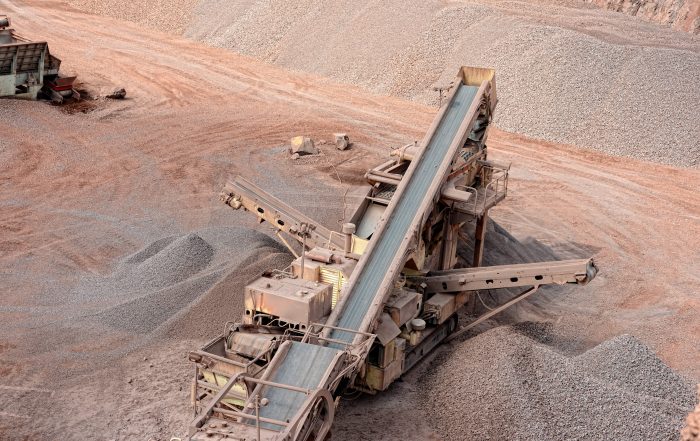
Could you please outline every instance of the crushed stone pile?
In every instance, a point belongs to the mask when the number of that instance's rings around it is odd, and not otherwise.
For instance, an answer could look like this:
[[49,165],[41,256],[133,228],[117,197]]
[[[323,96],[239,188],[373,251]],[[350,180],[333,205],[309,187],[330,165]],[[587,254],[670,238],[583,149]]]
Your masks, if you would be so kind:
[[438,95],[432,87],[449,84],[461,65],[494,67],[496,71],[500,103],[494,121],[498,128],[550,141],[578,145],[612,154],[678,165],[700,166],[700,133],[696,112],[690,111],[700,99],[700,54],[696,51],[616,44],[563,27],[550,26],[507,14],[487,3],[452,4],[445,6],[443,2],[379,2],[343,6],[311,0],[301,2],[265,1],[238,3],[236,7],[222,8],[220,0],[201,0],[184,36],[251,56],[288,68],[317,74],[383,94],[389,94],[431,105],[437,105]]
[[681,441],[696,441],[700,440],[700,383],[697,389],[698,404],[693,411],[692,410],[686,419],[686,425],[681,432]]
[[[499,128],[541,139],[598,150],[609,154],[689,167],[700,167],[700,131],[695,110],[700,99],[700,43],[690,35],[672,32],[610,12],[548,4],[495,5],[491,2],[398,1],[366,2],[259,0],[177,0],[143,8],[134,8],[132,3],[113,0],[70,0],[72,4],[85,10],[129,20],[257,58],[289,69],[308,72],[378,92],[436,106],[439,97],[432,87],[448,85],[461,65],[484,66],[496,68],[500,104],[493,121]],[[605,27],[610,24],[609,35],[591,30]],[[549,11],[548,20],[536,17]],[[155,8],[154,14],[141,12]]]
[[156,288],[178,283],[198,273],[208,266],[213,257],[214,248],[195,232],[181,237],[169,237],[158,240],[126,259],[117,277],[124,283],[133,285],[127,288]]
[[182,33],[186,28],[187,24],[191,18],[192,10],[197,4],[199,0],[172,0],[162,1],[142,0],[68,0],[69,4],[74,7],[97,14],[110,17],[131,21],[150,28],[175,34]]
[[628,334],[615,337],[577,356],[564,355],[545,343],[548,339],[536,334],[541,328],[517,325],[496,328],[456,345],[453,352],[436,362],[424,384],[423,407],[429,418],[448,440],[478,439],[543,440],[579,439],[594,440],[677,440],[685,416],[695,403],[693,388],[687,381],[664,364],[646,345]]
[[[87,280],[78,291],[86,301],[91,298],[112,299],[113,304],[90,318],[113,328],[140,334],[150,333],[167,322],[186,322],[192,309],[199,311],[196,319],[202,326],[197,335],[210,334],[228,320],[240,319],[243,286],[264,271],[286,267],[291,260],[290,254],[274,239],[258,231],[242,228],[223,227],[206,229],[179,236],[170,236],[156,240],[120,262],[114,272],[107,277]],[[196,307],[201,302],[206,302],[206,307]],[[215,322],[211,319],[214,315],[220,320]]]

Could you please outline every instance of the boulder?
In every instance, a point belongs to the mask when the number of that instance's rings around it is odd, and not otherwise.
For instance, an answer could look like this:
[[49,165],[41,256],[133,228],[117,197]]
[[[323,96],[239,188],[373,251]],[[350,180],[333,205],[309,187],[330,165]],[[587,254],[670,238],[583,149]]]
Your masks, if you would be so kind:
[[123,88],[117,88],[110,94],[106,96],[106,98],[113,99],[124,99],[126,96],[126,90]]
[[335,138],[336,148],[340,150],[343,150],[347,149],[350,145],[349,138],[347,134],[345,133],[335,133],[334,136]]
[[318,154],[319,150],[316,148],[312,139],[308,137],[302,136],[298,136],[291,139],[290,153],[294,154],[303,155],[309,155]]

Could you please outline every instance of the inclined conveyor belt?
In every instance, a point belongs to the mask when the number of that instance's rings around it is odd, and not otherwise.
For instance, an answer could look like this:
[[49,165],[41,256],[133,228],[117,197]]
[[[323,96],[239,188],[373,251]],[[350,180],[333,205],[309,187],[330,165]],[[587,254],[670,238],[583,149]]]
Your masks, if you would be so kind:
[[[390,272],[391,265],[404,265],[403,261],[395,259],[403,238],[415,232],[408,231],[415,218],[425,214],[419,212],[422,202],[427,198],[435,196],[427,193],[434,179],[443,179],[436,175],[469,109],[480,88],[461,84],[418,162],[414,171],[398,198],[394,197],[391,203],[396,204],[390,217],[381,231],[375,231],[373,238],[378,241],[374,246],[370,255],[363,256],[366,261],[354,283],[344,295],[349,296],[338,318],[336,327],[357,330],[359,329],[383,281]],[[356,334],[346,331],[334,330],[330,338],[351,343]]]
[[[428,193],[433,181],[444,177],[437,175],[446,156],[478,92],[479,87],[460,84],[420,158],[411,166],[415,168],[402,192],[394,197],[391,204],[397,204],[390,218],[373,237],[377,242],[370,252],[361,258],[368,260],[346,294],[348,298],[338,317],[337,327],[359,330],[382,283],[393,266],[404,265],[403,259],[396,257],[403,239],[414,232],[408,230],[416,218],[425,214],[419,211],[425,200],[434,196]],[[270,380],[279,383],[311,389],[325,387],[329,379],[325,377],[336,355],[340,353],[342,345],[336,343],[323,346],[294,342],[280,364],[275,367]],[[305,394],[270,386],[262,394],[269,399],[269,404],[259,410],[261,416],[283,421],[290,419],[297,413],[305,398]],[[334,330],[331,334],[331,338],[351,343],[356,334],[348,331]],[[281,429],[273,424],[265,423],[262,427]]]
[[[340,350],[318,345],[297,342],[293,342],[281,365],[277,367],[271,377],[269,381],[312,390],[323,386],[323,376]],[[260,416],[281,421],[287,421],[293,418],[307,397],[304,393],[281,388],[270,387],[263,395],[269,399],[269,405],[260,408]],[[264,423],[260,426],[276,430],[281,430],[280,426],[268,423]],[[251,420],[249,424],[255,424],[255,420]]]

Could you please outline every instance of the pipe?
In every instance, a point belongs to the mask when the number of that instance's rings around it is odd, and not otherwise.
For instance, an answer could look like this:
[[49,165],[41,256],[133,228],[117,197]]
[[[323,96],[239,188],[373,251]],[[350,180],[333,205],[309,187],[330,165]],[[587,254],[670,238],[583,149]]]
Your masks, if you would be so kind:
[[355,224],[351,223],[345,223],[342,227],[342,232],[344,235],[345,239],[344,243],[344,247],[345,257],[349,257],[352,252],[353,235],[356,230]]

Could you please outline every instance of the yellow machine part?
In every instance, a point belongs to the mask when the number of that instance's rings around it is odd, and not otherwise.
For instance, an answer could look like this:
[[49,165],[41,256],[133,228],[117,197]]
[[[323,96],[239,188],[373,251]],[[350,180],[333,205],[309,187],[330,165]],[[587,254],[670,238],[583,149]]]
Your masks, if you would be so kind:
[[339,269],[331,268],[325,266],[321,266],[320,271],[320,281],[323,283],[330,284],[332,288],[331,307],[334,308],[337,303],[339,299],[340,293],[345,282],[345,278],[342,273]]
[[[204,380],[208,383],[215,385],[220,388],[222,387],[228,382],[229,378],[223,375],[211,372],[212,371],[203,371]],[[245,398],[234,398],[232,397],[223,399],[222,401],[230,405],[241,407],[245,406]],[[231,388],[231,394],[243,397],[247,397],[247,392],[243,386],[238,383]]]
[[353,235],[352,240],[352,252],[359,255],[363,254],[369,242],[368,240]]

